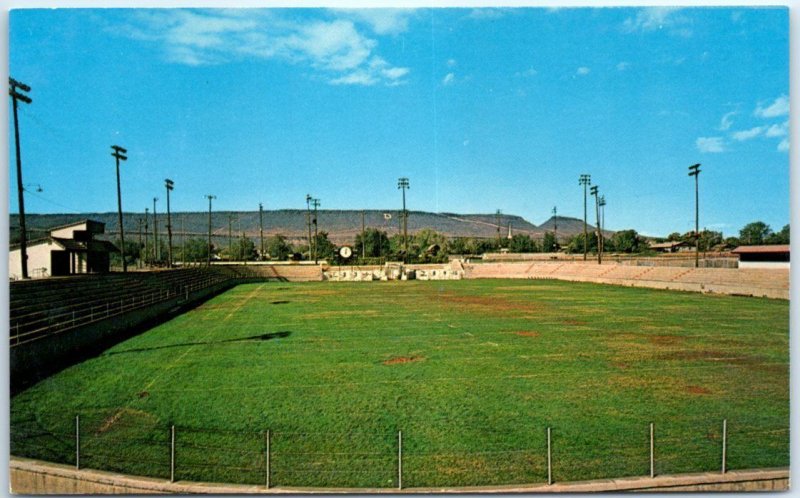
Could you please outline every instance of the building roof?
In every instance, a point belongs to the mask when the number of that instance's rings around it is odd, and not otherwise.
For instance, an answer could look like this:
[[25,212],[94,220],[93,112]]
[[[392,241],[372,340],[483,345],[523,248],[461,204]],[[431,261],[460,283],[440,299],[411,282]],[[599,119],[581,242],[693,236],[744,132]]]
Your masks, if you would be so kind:
[[765,254],[788,253],[790,252],[790,245],[786,244],[787,245],[762,245],[740,246],[731,251],[732,253],[739,254]]
[[670,248],[687,244],[685,241],[667,241],[669,242],[657,243],[652,243],[649,247],[653,249]]

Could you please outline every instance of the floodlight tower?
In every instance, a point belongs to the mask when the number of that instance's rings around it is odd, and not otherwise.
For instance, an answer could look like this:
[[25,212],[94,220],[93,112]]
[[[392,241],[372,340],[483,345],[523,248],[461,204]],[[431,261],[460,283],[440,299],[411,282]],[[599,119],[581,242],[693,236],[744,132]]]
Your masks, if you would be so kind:
[[498,250],[499,252],[501,242],[500,227],[502,211],[499,209],[497,209],[495,214],[496,216],[496,224],[497,238]]
[[397,188],[402,190],[403,208],[403,241],[404,251],[403,262],[406,263],[408,254],[407,235],[407,222],[408,214],[406,208],[406,198],[405,194],[406,190],[410,188],[409,178],[405,177],[398,178]]
[[167,197],[167,221],[168,243],[168,267],[172,267],[173,260],[172,239],[171,210],[170,212],[170,193],[174,188],[174,182],[169,179],[165,179],[165,185]]
[[259,228],[260,246],[260,250],[259,257],[263,259],[264,252],[264,248],[263,225],[263,207],[262,203],[259,203]]
[[589,174],[581,174],[579,180],[579,185],[582,185],[584,188],[584,254],[583,258],[585,262],[587,258],[588,247],[587,242],[588,237],[587,230],[587,186],[591,184],[591,179]]
[[207,194],[205,197],[207,198],[209,203],[208,218],[208,226],[207,257],[207,266],[211,267],[210,266],[211,260],[211,254],[212,246],[211,242],[212,226],[211,216],[212,210],[212,200],[218,198],[214,195]]
[[599,203],[598,186],[592,186],[590,190],[592,195],[595,197],[596,211],[596,223],[597,245],[596,252],[597,254],[598,264],[601,264],[602,260],[601,253],[601,244],[600,221],[600,212]]
[[309,193],[306,197],[307,209],[306,215],[307,221],[308,238],[308,242],[309,260],[312,255],[312,245],[311,224],[310,203],[313,198]]
[[600,239],[601,243],[601,252],[604,252],[604,240],[603,233],[605,225],[604,218],[605,207],[606,203],[604,195],[601,195],[599,199],[600,213],[600,231],[601,235]]
[[146,207],[145,210],[144,233],[145,247],[144,245],[145,264],[149,258],[149,208]]
[[320,199],[314,197],[311,201],[311,205],[314,209],[313,219],[314,231],[314,256],[315,264],[318,263],[318,219],[317,215],[320,204]]
[[695,180],[695,220],[695,230],[694,234],[695,242],[695,268],[699,267],[699,183],[700,163],[689,166],[689,171],[688,176],[694,176]]
[[18,197],[21,259],[21,276],[24,280],[28,278],[27,254],[27,235],[25,221],[24,199],[23,190],[24,191],[21,167],[21,156],[19,132],[18,119],[18,100],[29,105],[32,101],[30,98],[21,92],[30,92],[30,87],[9,77],[9,95],[12,97],[14,122],[16,154],[16,165]]
[[123,272],[127,272],[127,265],[125,257],[125,247],[123,221],[121,202],[121,192],[119,168],[120,161],[128,160],[126,154],[128,150],[116,145],[112,145],[111,147],[114,151],[111,155],[116,159],[116,181],[118,200],[118,218],[120,234],[121,245],[120,249],[123,269]]
[[555,247],[556,251],[558,249],[557,228],[557,208],[555,205],[552,210],[552,212],[554,219],[554,235]]
[[154,264],[158,261],[160,254],[160,249],[158,241],[158,232],[157,217],[156,204],[159,199],[155,196],[153,199],[153,221],[154,237],[153,258]]

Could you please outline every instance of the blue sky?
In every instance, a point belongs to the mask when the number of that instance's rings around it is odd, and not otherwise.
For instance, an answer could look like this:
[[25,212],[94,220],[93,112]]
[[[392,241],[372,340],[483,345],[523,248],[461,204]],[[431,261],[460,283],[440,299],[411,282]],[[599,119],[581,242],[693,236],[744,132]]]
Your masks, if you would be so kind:
[[[747,222],[761,219],[777,230],[789,222],[788,94],[789,90],[788,11],[783,8],[651,8],[555,9],[538,8],[377,10],[297,9],[178,10],[174,9],[94,9],[14,10],[10,16],[10,75],[32,87],[33,103],[20,108],[25,183],[40,184],[45,191],[26,195],[26,212],[42,213],[116,210],[115,177],[110,145],[117,144],[129,149],[129,160],[122,165],[123,210],[141,212],[159,196],[159,211],[164,211],[164,177],[176,181],[171,203],[174,211],[206,210],[205,193],[216,194],[215,210],[256,210],[260,201],[267,209],[304,208],[307,192],[319,198],[326,209],[397,209],[402,199],[395,186],[398,176],[410,177],[409,209],[485,214],[499,209],[541,224],[556,205],[561,215],[582,217],[583,195],[577,177],[588,172],[606,199],[606,224],[609,229],[633,228],[657,236],[694,227],[694,186],[686,171],[690,164],[701,163],[701,225],[733,236]],[[10,212],[17,212],[16,190],[9,195]]]

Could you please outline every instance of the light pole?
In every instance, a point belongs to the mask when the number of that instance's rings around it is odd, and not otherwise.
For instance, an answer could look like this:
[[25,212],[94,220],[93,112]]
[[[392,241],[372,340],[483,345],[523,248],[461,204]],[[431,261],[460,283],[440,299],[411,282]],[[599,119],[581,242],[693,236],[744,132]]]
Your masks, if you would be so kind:
[[259,227],[260,245],[260,249],[259,258],[263,260],[264,254],[264,248],[263,225],[263,207],[262,203],[259,203]]
[[116,145],[112,145],[111,147],[114,151],[111,155],[116,159],[116,179],[118,202],[118,218],[120,234],[121,245],[120,249],[123,269],[123,273],[127,271],[127,265],[125,257],[125,246],[124,235],[123,220],[121,202],[121,190],[120,181],[119,164],[121,160],[123,161],[127,160],[127,155],[126,157],[127,150]]
[[605,207],[606,203],[604,195],[601,195],[599,199],[600,213],[600,228],[601,238],[600,236],[601,247],[600,245],[601,252],[604,252],[604,238],[603,233],[605,225],[604,219],[604,215]]
[[212,224],[211,220],[212,206],[212,199],[216,199],[216,196],[214,195],[207,194],[206,197],[209,203],[208,218],[208,239],[207,250],[208,248],[207,255],[207,266],[211,267],[210,266],[211,260],[211,254],[212,246],[211,242]]
[[229,254],[228,252],[229,261],[233,261],[232,242],[232,221],[237,218],[236,217],[233,213],[230,213],[228,217],[229,217]]
[[145,263],[148,264],[149,254],[149,208],[145,207],[145,213],[144,232],[145,244],[144,251]]
[[555,205],[552,210],[552,212],[554,219],[554,238],[555,250],[558,251],[557,227],[557,208]]
[[308,240],[308,249],[309,253],[308,256],[310,261],[312,254],[311,221],[310,208],[310,203],[313,198],[309,193],[306,197],[307,209],[306,216],[307,220]]
[[156,204],[159,198],[155,197],[153,199],[153,221],[154,237],[153,258],[154,264],[157,264],[160,254],[160,249],[158,241],[158,234],[157,215]]
[[695,268],[699,268],[699,183],[700,163],[688,167],[690,171],[687,176],[694,176],[695,180],[695,230],[694,234],[695,242]]
[[501,238],[500,229],[501,217],[502,211],[499,209],[497,209],[495,215],[496,213],[496,223],[497,239],[498,251],[499,251],[501,244]]
[[404,246],[403,262],[406,263],[408,255],[407,234],[407,222],[408,214],[406,208],[406,196],[405,194],[406,190],[410,188],[409,179],[406,177],[401,177],[398,180],[397,188],[402,190],[403,208],[402,216],[403,218],[403,248]]
[[25,221],[24,199],[23,190],[24,191],[21,167],[21,155],[18,120],[18,100],[29,105],[32,101],[29,97],[19,92],[30,92],[30,87],[9,77],[9,95],[12,97],[14,122],[16,154],[16,165],[18,197],[21,259],[21,276],[24,280],[28,278],[27,254],[27,235]]
[[599,187],[595,185],[591,187],[591,195],[595,196],[596,212],[596,231],[597,237],[596,242],[597,246],[596,249],[598,264],[602,263],[600,223],[600,215],[599,200],[598,189]]
[[314,231],[314,256],[315,264],[319,263],[318,262],[318,213],[318,208],[320,205],[320,199],[314,197],[311,201],[311,205],[314,209],[313,219]]
[[173,263],[172,236],[171,214],[170,209],[170,193],[174,187],[174,182],[169,179],[165,179],[165,185],[167,197],[167,221],[168,243],[168,267],[171,268]]
[[587,219],[587,186],[591,184],[590,174],[581,174],[579,180],[579,185],[582,185],[584,188],[584,253],[583,258],[585,262],[587,259],[588,246]]

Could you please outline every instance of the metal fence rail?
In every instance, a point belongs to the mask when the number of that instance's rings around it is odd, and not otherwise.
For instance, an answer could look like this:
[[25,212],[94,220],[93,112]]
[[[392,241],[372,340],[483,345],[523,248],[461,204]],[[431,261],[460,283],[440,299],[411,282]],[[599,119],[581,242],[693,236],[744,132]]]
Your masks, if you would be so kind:
[[[394,488],[531,484],[699,472],[737,470],[786,466],[789,462],[789,428],[775,425],[738,425],[725,420],[707,420],[690,425],[694,429],[675,432],[667,425],[631,423],[626,434],[602,435],[578,425],[563,427],[539,427],[529,433],[536,437],[523,441],[501,440],[483,430],[483,439],[459,439],[457,434],[389,430],[337,432],[299,432],[287,430],[236,430],[208,429],[166,423],[135,409],[97,410],[74,417],[47,421],[11,417],[11,454],[75,466],[171,480],[296,487]],[[45,428],[55,423],[57,429]]]

